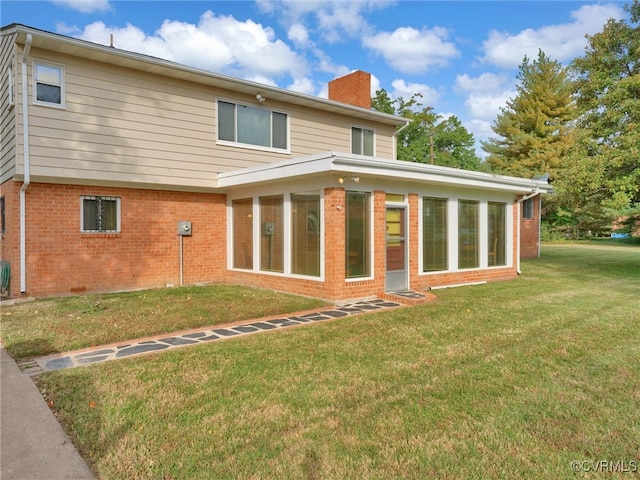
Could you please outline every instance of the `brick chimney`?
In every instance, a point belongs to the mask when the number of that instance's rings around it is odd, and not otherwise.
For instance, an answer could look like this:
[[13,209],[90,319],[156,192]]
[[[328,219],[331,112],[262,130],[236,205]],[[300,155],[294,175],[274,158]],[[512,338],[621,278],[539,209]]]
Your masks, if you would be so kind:
[[328,85],[328,94],[329,100],[340,102],[368,109],[371,109],[371,74],[358,70],[344,76],[330,81]]

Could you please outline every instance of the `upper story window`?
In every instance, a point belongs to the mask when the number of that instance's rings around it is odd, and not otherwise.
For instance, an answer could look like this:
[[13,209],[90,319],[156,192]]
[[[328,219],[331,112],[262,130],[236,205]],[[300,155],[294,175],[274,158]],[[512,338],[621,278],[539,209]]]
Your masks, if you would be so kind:
[[64,71],[63,67],[49,64],[37,63],[34,64],[34,75],[35,79],[34,84],[34,103],[45,105],[64,107]]
[[375,136],[373,130],[357,127],[352,127],[352,153],[355,154],[370,156],[374,156],[374,140]]
[[92,196],[83,196],[81,199],[81,231],[93,233],[116,233],[120,232],[120,197]]
[[288,150],[288,114],[219,100],[218,105],[218,140],[235,143],[282,150]]

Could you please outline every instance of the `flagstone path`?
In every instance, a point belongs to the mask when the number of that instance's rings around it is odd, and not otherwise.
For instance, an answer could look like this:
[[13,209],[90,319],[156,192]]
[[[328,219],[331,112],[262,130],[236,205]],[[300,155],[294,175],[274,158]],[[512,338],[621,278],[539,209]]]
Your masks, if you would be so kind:
[[[208,327],[125,342],[75,351],[50,355],[33,359],[20,365],[24,373],[33,376],[46,372],[88,365],[106,361],[131,357],[148,353],[204,343],[238,336],[291,327],[312,322],[319,322],[379,310],[402,307],[403,303],[384,299],[373,299],[360,301],[323,309],[303,314],[239,322],[233,325]],[[396,292],[398,297],[409,298],[425,297],[420,292],[406,292]]]

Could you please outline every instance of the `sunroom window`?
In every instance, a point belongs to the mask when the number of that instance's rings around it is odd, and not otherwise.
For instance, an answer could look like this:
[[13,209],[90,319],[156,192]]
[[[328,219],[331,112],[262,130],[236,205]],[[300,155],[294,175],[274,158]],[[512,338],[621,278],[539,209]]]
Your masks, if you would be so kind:
[[321,240],[320,197],[319,193],[310,193],[306,194],[291,194],[291,273],[310,276],[320,276],[320,248]]
[[448,244],[447,221],[447,204],[448,200],[445,198],[425,198],[423,200],[423,271],[426,272],[447,270],[448,266]]
[[458,204],[458,267],[462,269],[479,267],[479,237],[478,233],[479,229],[479,202],[464,200],[460,200]]
[[502,266],[506,264],[505,240],[506,236],[506,203],[489,202],[488,205],[488,266]]
[[345,214],[346,220],[346,278],[353,278],[367,277],[371,275],[370,266],[370,236],[369,194],[364,192],[346,192],[346,198]]

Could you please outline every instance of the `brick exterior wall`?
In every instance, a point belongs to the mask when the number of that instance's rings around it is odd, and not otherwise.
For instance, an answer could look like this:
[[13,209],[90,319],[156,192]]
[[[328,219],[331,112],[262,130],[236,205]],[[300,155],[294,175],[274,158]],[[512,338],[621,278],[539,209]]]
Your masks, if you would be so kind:
[[539,246],[540,242],[539,231],[539,219],[541,214],[540,209],[540,196],[532,197],[533,211],[533,219],[525,219],[522,214],[522,203],[518,204],[518,208],[520,208],[521,218],[521,225],[520,254],[521,258],[537,258],[539,255]]
[[368,109],[371,109],[371,75],[366,72],[358,70],[347,75],[333,80],[328,83],[328,98],[331,100],[356,106]]
[[[338,301],[375,296],[385,291],[386,274],[385,191],[374,191],[371,196],[373,204],[373,270],[376,278],[345,280],[345,189],[340,187],[324,189],[324,281],[277,274],[227,269],[227,215],[225,195],[113,188],[42,184],[32,184],[27,191],[27,295],[44,296],[164,287],[168,284],[180,285],[178,220],[192,221],[193,235],[183,237],[183,284],[224,282],[258,287]],[[513,248],[512,267],[419,275],[419,195],[411,193],[408,197],[408,233],[409,289],[424,290],[430,287],[471,282],[502,280],[517,277],[517,248]],[[80,233],[80,199],[82,195],[119,197],[121,201],[121,232],[110,234]],[[7,228],[0,245],[2,258],[12,263],[11,297],[19,297],[19,182],[10,181],[2,185],[2,194],[5,198]],[[514,202],[512,236],[516,239],[519,202]]]
[[[30,185],[26,193],[27,217],[26,245],[27,295],[42,296],[138,289],[180,284],[180,247],[177,224],[181,220],[191,221],[193,235],[183,237],[183,279],[185,284],[222,281],[226,278],[226,208],[224,195],[97,187],[74,186],[36,183]],[[80,233],[80,199],[82,195],[121,197],[121,233]],[[20,296],[18,197],[20,183],[6,182],[1,192],[8,199],[7,212],[7,233],[2,240],[2,257],[12,263],[11,296]]]

